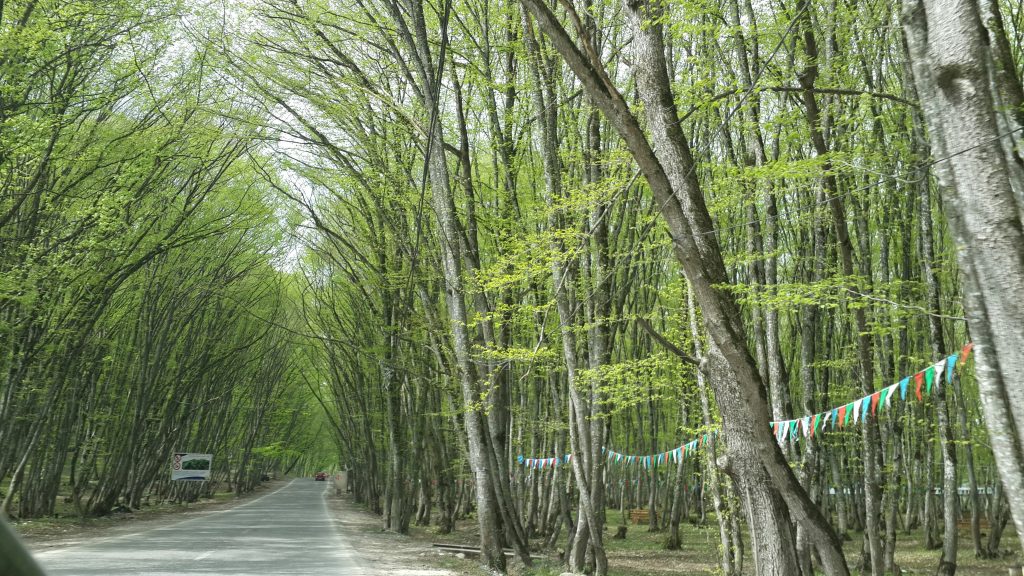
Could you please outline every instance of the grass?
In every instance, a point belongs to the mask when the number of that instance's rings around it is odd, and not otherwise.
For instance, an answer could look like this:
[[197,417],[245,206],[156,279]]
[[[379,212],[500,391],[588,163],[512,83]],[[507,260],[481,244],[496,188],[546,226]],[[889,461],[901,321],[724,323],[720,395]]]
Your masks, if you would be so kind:
[[[609,561],[609,573],[618,576],[692,576],[719,573],[719,542],[718,525],[710,516],[708,526],[702,527],[685,523],[680,526],[681,550],[669,551],[664,549],[667,532],[648,533],[646,525],[629,525],[626,540],[611,540],[620,517],[617,511],[609,510],[607,517],[611,522],[604,540]],[[896,562],[905,574],[934,574],[938,564],[940,550],[925,550],[922,532],[916,531],[909,534],[901,532],[897,534]],[[1022,561],[1018,552],[994,559],[979,559],[974,557],[969,530],[960,532],[960,548],[958,558],[958,573],[967,576],[1006,576],[1008,568]],[[453,533],[440,536],[433,527],[414,527],[410,535],[423,541],[478,545],[476,521],[471,518],[458,522]],[[536,562],[534,567],[527,569],[514,562],[509,572],[521,576],[557,576],[566,570],[554,554],[549,554],[546,559]],[[443,556],[435,559],[439,566],[461,574],[483,574],[475,560]],[[843,544],[851,571],[858,574],[863,534],[850,532],[851,540]],[[753,573],[753,560],[749,536],[744,533],[744,566],[747,573]],[[1017,540],[1011,524],[1004,534],[1002,542],[1005,549],[1016,550]],[[558,546],[565,547],[565,530]],[[541,541],[531,541],[531,545],[539,548]]]
[[184,510],[186,506],[169,504],[158,504],[128,513],[114,513],[101,517],[83,517],[77,516],[70,510],[61,511],[62,506],[58,506],[57,515],[13,521],[13,526],[20,535],[28,539],[43,537],[68,535],[80,531],[103,528],[116,525],[128,519],[136,519],[161,516],[166,514]]

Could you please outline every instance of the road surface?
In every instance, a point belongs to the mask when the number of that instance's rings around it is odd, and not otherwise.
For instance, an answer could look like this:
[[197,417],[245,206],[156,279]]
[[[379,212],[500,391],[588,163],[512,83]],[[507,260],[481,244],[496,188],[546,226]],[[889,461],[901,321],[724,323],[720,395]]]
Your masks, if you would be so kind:
[[281,489],[231,509],[212,513],[167,526],[56,550],[40,552],[35,556],[49,576],[170,576],[197,574],[208,576],[250,576],[289,575],[320,576],[369,576],[376,573],[360,562],[352,549],[341,539],[329,514],[323,497],[327,484],[309,479],[296,479]]

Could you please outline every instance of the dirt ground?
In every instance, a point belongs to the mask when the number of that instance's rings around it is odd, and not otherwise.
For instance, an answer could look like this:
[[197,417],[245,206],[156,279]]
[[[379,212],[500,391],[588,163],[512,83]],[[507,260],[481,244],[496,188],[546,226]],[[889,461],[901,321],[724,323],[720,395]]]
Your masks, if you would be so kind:
[[342,538],[348,543],[381,574],[401,576],[455,576],[464,572],[445,566],[455,557],[440,554],[430,546],[430,542],[408,536],[382,531],[380,518],[357,505],[347,496],[329,496],[327,502]]
[[[682,542],[679,550],[669,551],[663,548],[666,532],[651,533],[643,526],[630,525],[626,540],[615,540],[610,537],[615,528],[616,511],[608,510],[608,517],[612,524],[604,537],[609,564],[609,573],[615,576],[700,576],[719,573],[717,524],[712,523],[702,527],[684,523],[680,528]],[[961,532],[957,574],[968,576],[1006,576],[1009,568],[1021,561],[1016,549],[1017,538],[1009,526],[1003,538],[1003,547],[1008,553],[995,559],[979,559],[974,557],[968,532]],[[923,576],[936,573],[939,551],[925,549],[919,532],[908,534],[900,532],[898,536],[896,560],[905,576]],[[413,527],[411,531],[414,539],[426,542],[441,542],[476,545],[478,536],[475,523],[471,518],[458,521],[455,531],[448,535],[435,534],[430,527]],[[566,570],[555,556],[539,554],[532,569],[510,565],[510,573],[517,576],[557,576]],[[472,559],[458,560],[449,555],[430,560],[459,574],[478,576],[484,573]],[[853,533],[853,539],[845,544],[845,550],[851,571],[860,574],[859,566],[861,537]],[[744,569],[747,574],[753,571],[753,559],[748,535],[745,539]],[[560,545],[564,547],[564,531]]]

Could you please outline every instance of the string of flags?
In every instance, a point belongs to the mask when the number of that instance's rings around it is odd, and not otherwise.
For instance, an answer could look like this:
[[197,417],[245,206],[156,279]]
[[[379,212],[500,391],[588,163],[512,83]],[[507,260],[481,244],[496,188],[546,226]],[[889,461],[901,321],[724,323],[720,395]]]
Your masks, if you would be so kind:
[[[718,435],[718,431],[712,431],[690,442],[663,453],[643,456],[623,454],[602,448],[602,453],[606,455],[609,461],[613,463],[630,465],[639,464],[645,468],[655,467],[668,462],[677,463],[708,444],[713,437]],[[518,458],[519,463],[529,468],[541,469],[571,463],[573,454],[568,454],[564,456],[538,459],[530,458],[528,459],[521,455]]]
[[934,387],[941,387],[943,373],[947,383],[951,383],[957,363],[963,365],[973,348],[973,343],[968,343],[960,351],[945,358],[911,376],[906,377],[895,383],[849,403],[815,414],[796,419],[771,422],[773,432],[777,440],[781,443],[791,437],[795,439],[801,434],[805,437],[813,437],[815,433],[829,429],[843,428],[851,424],[856,425],[890,408],[893,398],[898,396],[900,401],[906,401],[908,393],[921,402],[924,395],[930,395]]
[[[900,401],[906,401],[908,393],[920,401],[934,389],[941,387],[943,374],[947,384],[952,382],[952,378],[957,365],[964,365],[973,348],[973,343],[967,343],[959,353],[955,353],[924,369],[895,383],[849,403],[814,414],[790,420],[773,421],[769,423],[777,441],[781,444],[789,439],[796,440],[801,436],[812,437],[817,433],[866,422],[869,417],[876,417],[878,413],[890,409],[893,398],[898,396]],[[639,465],[646,469],[670,462],[677,464],[708,444],[719,432],[712,431],[666,452],[649,455],[628,455],[601,448],[610,463],[625,465]],[[518,462],[528,468],[541,469],[572,463],[572,453],[560,457],[544,458],[527,458],[518,455]]]

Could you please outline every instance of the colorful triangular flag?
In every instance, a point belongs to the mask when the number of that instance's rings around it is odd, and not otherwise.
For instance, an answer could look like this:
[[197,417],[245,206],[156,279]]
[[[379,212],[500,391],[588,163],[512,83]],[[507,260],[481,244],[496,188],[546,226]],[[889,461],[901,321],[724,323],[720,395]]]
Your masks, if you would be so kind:
[[970,342],[965,345],[962,349],[960,355],[960,359],[961,363],[965,363],[974,347],[974,343]]
[[890,407],[892,397],[896,394],[896,390],[899,385],[898,383],[890,386],[886,389],[887,393],[885,397],[884,406],[886,409]]

